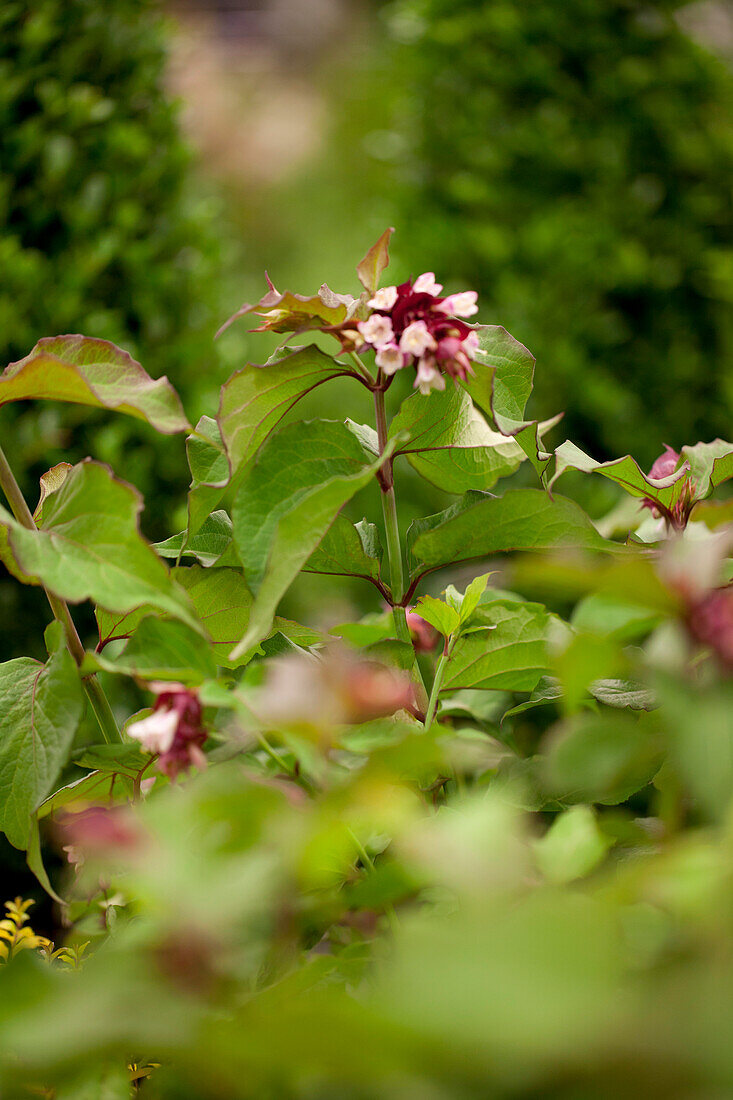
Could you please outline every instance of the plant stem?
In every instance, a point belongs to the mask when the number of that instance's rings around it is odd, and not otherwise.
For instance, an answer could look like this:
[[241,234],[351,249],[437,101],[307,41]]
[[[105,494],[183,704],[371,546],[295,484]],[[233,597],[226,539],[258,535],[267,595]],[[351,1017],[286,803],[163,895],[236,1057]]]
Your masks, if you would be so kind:
[[[395,629],[399,640],[411,645],[412,641],[407,621],[405,608],[401,604],[404,593],[404,574],[394,487],[392,463],[390,458],[380,472],[379,481],[386,536]],[[387,442],[387,426],[384,390],[380,388],[374,390],[374,401],[379,450],[380,454],[384,452]],[[417,701],[421,710],[425,709],[427,695],[418,664],[415,657],[412,670],[412,675],[418,696]]]
[[425,729],[429,728],[434,720],[437,709],[439,694],[442,684],[445,669],[453,647],[453,637],[446,644],[437,666],[426,713],[424,723]]
[[[121,737],[108,699],[96,676],[90,675],[81,679],[90,704],[95,714],[105,741],[109,743],[121,741]],[[0,485],[18,523],[31,530],[36,530],[36,524],[2,448],[0,446]],[[64,629],[68,649],[77,664],[81,665],[85,655],[85,651],[73,621],[68,604],[43,586],[54,616]]]
[[[352,829],[347,827],[347,830],[356,848],[359,858],[366,869],[371,873],[375,873],[375,867],[374,862]],[[387,915],[393,935],[397,933],[399,929],[399,920],[394,907],[391,902],[385,902],[383,906],[385,914]]]

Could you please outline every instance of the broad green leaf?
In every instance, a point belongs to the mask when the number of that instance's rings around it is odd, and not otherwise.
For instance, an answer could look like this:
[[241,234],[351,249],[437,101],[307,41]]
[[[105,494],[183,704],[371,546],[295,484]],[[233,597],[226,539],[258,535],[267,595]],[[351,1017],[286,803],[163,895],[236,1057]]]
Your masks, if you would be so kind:
[[589,689],[590,694],[601,703],[614,708],[649,711],[655,709],[658,705],[656,694],[642,683],[630,680],[610,679],[600,679],[590,684]]
[[373,295],[379,285],[381,275],[389,263],[389,243],[395,228],[388,228],[368,251],[364,258],[357,266],[357,274],[362,285],[369,294]]
[[155,545],[154,549],[160,557],[177,561],[182,557],[192,557],[204,567],[234,565],[239,563],[233,547],[232,530],[232,521],[225,510],[217,510],[206,517],[198,531],[189,539],[187,531],[182,531]]
[[468,380],[466,386],[474,401],[492,417],[496,415],[516,421],[522,421],[527,402],[532,392],[535,363],[535,359],[528,349],[513,337],[501,326],[478,326],[476,330],[479,338],[479,350],[475,356],[477,365],[475,377]]
[[333,378],[354,373],[346,366],[337,362],[314,346],[290,349],[287,355],[275,358],[264,366],[249,364],[233,375],[222,387],[218,419],[222,439],[228,455],[232,476],[255,454],[259,447],[286,413],[309,391]]
[[86,656],[83,668],[84,672],[99,668],[114,673],[154,680],[172,680],[187,683],[199,683],[216,675],[216,664],[209,648],[202,640],[200,635],[184,623],[175,620],[146,616],[136,627],[122,653],[111,659],[103,653]]
[[690,476],[694,484],[695,499],[701,500],[708,496],[716,488],[725,481],[733,478],[733,443],[720,439],[716,439],[709,443],[699,443],[693,446],[683,446],[682,451],[682,458],[688,462],[690,467]]
[[683,680],[659,675],[656,684],[665,731],[669,741],[671,757],[679,776],[706,818],[723,821],[730,812],[733,789],[733,678],[693,691]]
[[61,646],[44,665],[29,658],[19,658],[0,665],[0,828],[16,848],[27,849],[30,840],[33,814],[49,793],[67,759],[84,707],[82,690],[78,670],[68,651]]
[[74,763],[81,767],[96,771],[111,773],[123,773],[134,777],[150,762],[150,755],[142,751],[139,744],[135,742],[122,744],[101,744],[86,746],[74,754]]
[[575,469],[585,473],[597,473],[617,483],[633,497],[654,500],[667,509],[672,508],[683,492],[685,479],[688,473],[684,465],[667,477],[660,479],[649,478],[640,468],[635,460],[628,455],[618,459],[603,463],[595,461],[569,440],[556,449],[556,465],[555,472],[549,483],[550,491],[558,478],[569,469]]
[[441,634],[447,638],[457,631],[461,623],[459,613],[450,605],[431,596],[421,596],[414,610],[423,619],[434,627]]
[[390,427],[389,438],[408,432],[409,441],[400,445],[397,453],[406,455],[413,468],[427,480],[446,491],[459,493],[474,489],[488,489],[499,479],[514,472],[525,458],[523,450],[513,439],[491,429],[465,391],[447,386],[444,391],[433,391],[430,395],[414,394],[405,400]]
[[540,870],[547,880],[555,884],[564,884],[587,875],[599,865],[613,841],[601,832],[591,806],[577,805],[557,816],[545,835],[533,844],[535,859]]
[[654,725],[645,720],[650,716],[633,716],[624,710],[595,714],[586,713],[559,727],[550,742],[544,762],[544,774],[548,792],[564,801],[609,804],[620,804],[651,781],[661,765],[663,757],[662,748]]
[[395,637],[395,628],[394,619],[390,609],[382,613],[373,613],[366,616],[357,622],[348,622],[337,625],[329,629],[329,634],[342,638],[354,646],[367,646]]
[[208,416],[202,416],[196,426],[194,433],[188,436],[186,443],[187,457],[191,474],[191,484],[188,495],[187,545],[203,523],[219,503],[229,481],[230,472],[228,460],[217,422]]
[[[62,462],[49,470],[41,476],[39,501],[33,514],[36,524],[42,526],[43,506],[46,499],[60,488],[65,480],[68,473],[73,467],[69,463]],[[38,579],[23,572],[17,563],[10,547],[9,538],[9,528],[0,525],[0,559],[11,574],[22,583],[30,585],[36,585],[40,583]]]
[[[205,648],[200,656],[192,657],[187,676],[185,672],[185,653],[179,654],[180,674],[177,678],[200,679],[205,669],[211,676],[209,653],[219,667],[232,668],[247,663],[256,647],[236,661],[229,661],[229,653],[247,627],[252,599],[240,569],[222,568],[208,569],[196,565],[175,568],[172,574],[177,583],[187,591],[199,618],[212,642],[210,651]],[[101,608],[95,609],[102,644],[116,638],[134,638],[142,620],[155,613],[155,608],[143,606],[125,616],[112,614]],[[322,644],[323,636],[319,632],[287,619],[276,617],[269,638],[279,633],[303,648]],[[129,653],[126,649],[122,657],[110,661],[118,672],[128,671],[123,667],[132,656],[145,648],[144,636]],[[193,644],[193,638],[180,631],[181,644],[187,647]],[[168,670],[172,672],[176,665],[171,663]],[[201,650],[201,638],[196,642]]]
[[516,603],[498,600],[486,608],[486,617],[491,623],[486,627],[460,636],[447,663],[443,686],[444,691],[471,688],[490,690],[532,691],[547,669],[546,644],[551,615],[540,605]]
[[126,800],[132,792],[132,785],[128,777],[121,774],[98,771],[93,771],[62,787],[46,798],[38,808],[37,817],[42,819],[55,811],[78,801],[104,803],[112,801],[116,798]]
[[567,547],[589,550],[619,550],[618,546],[602,538],[579,506],[564,497],[549,498],[542,490],[522,489],[510,491],[498,498],[482,493],[470,492],[445,511],[413,523],[407,533],[407,549],[412,579],[449,564],[512,550],[543,550]]
[[16,400],[47,399],[110,409],[145,420],[162,433],[174,433],[189,430],[189,425],[177,394],[165,377],[153,380],[129,354],[108,341],[75,335],[43,338],[25,358],[8,366],[0,378],[0,405]]
[[587,697],[589,685],[595,680],[618,675],[624,667],[620,643],[611,637],[602,634],[588,633],[578,633],[570,636],[564,648],[553,653],[550,664],[550,668],[559,681],[563,692],[563,709],[570,714],[578,709]]
[[516,716],[538,707],[554,703],[562,697],[562,690],[557,680],[553,677],[543,676],[532,691],[528,699],[524,700],[507,710],[503,715],[502,722],[509,717]]
[[148,604],[188,623],[195,629],[201,630],[186,594],[172,581],[166,568],[139,533],[138,518],[142,508],[140,496],[133,487],[115,478],[106,466],[86,460],[73,468],[59,490],[44,502],[42,530],[31,531],[17,523],[4,509],[0,509],[0,521],[8,527],[11,550],[24,571],[39,578],[44,585],[61,598],[77,603],[88,598],[112,611],[130,611],[143,604]]
[[277,603],[325,535],[340,509],[370,478],[391,453],[391,447],[372,463],[365,465],[363,450],[354,435],[341,423],[325,421],[297,423],[282,430],[262,448],[255,463],[245,473],[235,501],[233,519],[235,544],[244,567],[247,584],[256,595],[247,632],[233,655],[234,659],[264,637],[270,629]]
[[368,580],[377,581],[381,580],[381,564],[383,553],[377,527],[363,520],[354,525],[344,514],[339,513],[317,548],[303,567],[304,572],[361,577]]
[[252,595],[240,570],[229,568],[205,569],[198,565],[175,569],[174,574],[177,580],[188,593],[204,626],[213,642],[212,655],[217,665],[228,668],[233,668],[247,661],[252,653],[246,653],[237,661],[230,661],[229,654],[246,631],[252,606]]
[[610,593],[596,592],[585,597],[576,604],[571,619],[572,626],[578,631],[593,632],[606,635],[624,642],[639,640],[646,636],[661,620],[660,614],[644,606],[618,597]]

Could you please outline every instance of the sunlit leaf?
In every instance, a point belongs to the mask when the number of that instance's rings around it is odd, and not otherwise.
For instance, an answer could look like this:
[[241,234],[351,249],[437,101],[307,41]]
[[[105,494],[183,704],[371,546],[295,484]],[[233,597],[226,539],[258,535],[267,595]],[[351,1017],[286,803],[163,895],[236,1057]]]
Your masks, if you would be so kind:
[[487,626],[461,636],[456,643],[446,667],[442,690],[465,689],[532,691],[547,669],[548,660],[546,647],[550,616],[544,608],[536,604],[513,603],[497,600],[486,609]]
[[368,251],[364,258],[357,266],[357,274],[362,285],[369,294],[373,294],[379,285],[382,272],[386,269],[389,263],[389,244],[394,228],[388,228]]

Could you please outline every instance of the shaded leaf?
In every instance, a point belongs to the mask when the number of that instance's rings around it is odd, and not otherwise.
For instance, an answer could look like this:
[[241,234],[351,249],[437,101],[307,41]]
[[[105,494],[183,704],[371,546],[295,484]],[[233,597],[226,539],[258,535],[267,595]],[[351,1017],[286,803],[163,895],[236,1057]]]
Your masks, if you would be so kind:
[[585,876],[595,869],[602,860],[613,841],[601,832],[592,809],[584,805],[577,805],[556,817],[546,834],[533,844],[535,859],[540,870],[547,880],[556,884],[563,884]]
[[354,524],[340,512],[314,552],[303,567],[303,571],[315,573],[353,576],[375,581],[380,580],[383,551],[380,540],[378,528],[364,520]]
[[20,658],[0,665],[0,827],[14,846],[21,849],[27,848],[30,840],[33,814],[50,791],[67,759],[83,710],[83,696],[78,670],[68,651],[61,646],[44,665],[29,658]]
[[655,709],[659,705],[654,692],[638,681],[614,679],[601,679],[590,684],[589,691],[594,698],[608,706],[616,708],[625,708],[648,711]]
[[232,565],[238,564],[238,559],[233,548],[232,521],[225,510],[217,510],[206,517],[198,531],[189,538],[187,531],[182,531],[159,543],[154,544],[154,548],[160,557],[177,561],[182,557],[194,557],[199,564],[205,567]]
[[216,665],[210,648],[202,642],[201,636],[184,623],[174,620],[148,616],[142,619],[136,627],[122,653],[112,658],[103,654],[87,655],[82,671],[87,672],[100,668],[113,673],[159,680],[172,680],[187,683],[199,683],[216,675]]
[[162,433],[174,433],[188,430],[189,426],[178,396],[165,377],[153,380],[129,354],[108,341],[75,335],[42,338],[26,358],[9,365],[0,377],[0,406],[10,401],[30,399],[48,399],[110,409],[145,420]]
[[565,801],[619,804],[651,781],[661,765],[663,757],[662,748],[655,727],[624,711],[584,714],[559,727],[550,742],[544,764],[544,775],[548,792]]
[[228,484],[230,472],[228,460],[217,421],[203,415],[196,425],[195,432],[187,437],[186,450],[191,476],[191,484],[188,495],[187,506],[188,516],[186,545],[198,531],[205,520],[217,506]]
[[619,550],[618,546],[602,538],[579,506],[566,498],[558,497],[551,499],[542,490],[521,489],[508,492],[499,498],[484,493],[470,492],[445,511],[413,523],[407,533],[407,548],[411,577],[417,577],[447,564],[511,550],[534,550],[572,547],[590,550]]
[[368,482],[378,468],[389,456],[391,449],[365,467],[363,451],[357,439],[342,423],[324,421],[295,423],[282,430],[262,448],[255,463],[245,473],[235,502],[233,518],[235,541],[249,587],[256,595],[247,632],[236,651],[236,657],[262,639],[270,630],[275,607],[293,579],[319,544],[343,504]]

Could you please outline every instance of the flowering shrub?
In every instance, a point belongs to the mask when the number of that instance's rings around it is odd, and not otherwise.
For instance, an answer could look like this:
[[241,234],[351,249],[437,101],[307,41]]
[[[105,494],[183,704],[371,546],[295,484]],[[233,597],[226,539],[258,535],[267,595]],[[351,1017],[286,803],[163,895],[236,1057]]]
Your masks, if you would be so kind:
[[[313,343],[283,346],[265,365],[247,364],[223,385],[218,413],[191,428],[173,389],[111,344],[69,335],[46,339],[0,377],[0,403],[32,399],[73,401],[137,417],[159,432],[186,433],[191,480],[185,529],[151,547],[137,529],[142,502],[131,487],[94,459],[48,470],[32,513],[1,451],[0,559],[19,583],[43,587],[55,621],[46,633],[47,662],[19,658],[0,666],[0,827],[57,903],[61,948],[32,933],[20,901],[1,924],[0,1083],[7,1094],[104,1095],[324,1097],[633,1095],[637,1086],[691,1099],[733,1088],[727,1045],[733,900],[729,811],[733,797],[732,512],[733,445],[721,440],[667,449],[647,475],[630,455],[599,463],[568,441],[549,452],[544,439],[556,422],[525,419],[535,360],[503,328],[475,324],[475,294],[443,295],[431,272],[393,287],[378,285],[388,262],[389,230],[358,265],[361,295],[269,293],[234,316],[259,315],[265,329],[334,340],[335,356]],[[299,573],[359,578],[374,589],[374,612],[323,631],[278,616],[279,602]],[[371,394],[375,424],[281,420],[310,390],[344,376]],[[457,500],[402,531],[397,489],[402,462]],[[595,523],[555,486],[568,470],[601,476],[618,485],[619,503]],[[384,523],[351,522],[342,509],[376,478]],[[93,652],[84,648],[69,608],[91,600],[100,636]],[[111,704],[102,683],[126,682],[148,707],[132,715]],[[392,409],[390,387],[399,371],[415,372],[411,393]],[[42,857],[56,851],[68,869],[48,874]],[[98,744],[83,736],[86,709],[99,727]],[[61,969],[19,946],[44,947]],[[526,461],[520,484],[495,492]]]

